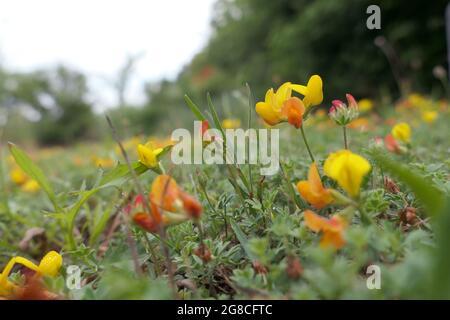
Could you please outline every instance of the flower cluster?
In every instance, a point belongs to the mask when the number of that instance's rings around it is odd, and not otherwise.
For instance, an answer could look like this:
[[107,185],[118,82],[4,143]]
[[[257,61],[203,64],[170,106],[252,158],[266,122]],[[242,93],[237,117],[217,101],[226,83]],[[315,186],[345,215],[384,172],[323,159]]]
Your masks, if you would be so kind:
[[347,105],[340,100],[332,100],[332,106],[329,111],[330,118],[334,120],[338,125],[345,126],[358,117],[359,113],[358,106],[357,102],[351,94],[346,94],[348,104]]

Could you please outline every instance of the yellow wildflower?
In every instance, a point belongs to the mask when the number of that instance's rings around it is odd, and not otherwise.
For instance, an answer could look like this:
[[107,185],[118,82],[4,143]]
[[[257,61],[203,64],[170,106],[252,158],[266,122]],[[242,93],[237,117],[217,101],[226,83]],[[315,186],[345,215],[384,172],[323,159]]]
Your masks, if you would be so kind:
[[373,109],[373,101],[370,99],[369,99],[365,98],[367,99],[362,99],[358,101],[359,110],[362,112],[367,112]]
[[437,111],[424,111],[421,116],[423,121],[429,124],[434,123],[437,118],[438,115]]
[[137,147],[137,153],[138,151],[139,160],[142,164],[150,168],[154,168],[158,166],[158,156],[163,150],[163,148],[154,148],[154,146],[152,142],[148,142],[144,145],[140,143]]
[[39,275],[54,277],[57,275],[62,265],[63,260],[60,254],[54,251],[50,251],[44,256],[38,265],[25,258],[18,256],[11,259],[7,264],[2,273],[0,273],[0,296],[4,296],[12,293],[17,287],[15,284],[8,280],[8,278],[15,264],[20,264],[34,271]]
[[29,179],[21,187],[23,191],[31,193],[37,192],[40,188],[40,186],[37,181],[33,179]]
[[324,170],[325,174],[337,182],[341,188],[345,190],[350,196],[355,197],[359,195],[361,184],[365,175],[371,170],[371,165],[366,159],[359,155],[355,154],[348,150],[341,150],[335,153],[331,153],[326,160],[324,166]]
[[17,167],[16,167],[12,169],[10,173],[10,177],[13,182],[19,185],[24,184],[27,180],[28,178],[21,168]]
[[241,126],[241,122],[240,119],[227,118],[222,121],[222,127],[225,129],[233,129],[238,128]]
[[411,130],[410,126],[407,123],[403,122],[396,125],[392,128],[391,132],[395,139],[396,139],[404,143],[409,143],[411,140]]

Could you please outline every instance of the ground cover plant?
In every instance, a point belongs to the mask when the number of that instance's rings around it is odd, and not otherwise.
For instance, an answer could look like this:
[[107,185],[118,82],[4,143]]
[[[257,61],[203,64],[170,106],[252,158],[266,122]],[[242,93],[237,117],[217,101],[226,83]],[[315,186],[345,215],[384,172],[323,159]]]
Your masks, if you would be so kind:
[[312,75],[306,84],[285,83],[255,100],[248,86],[235,96],[231,116],[225,118],[209,94],[204,101],[194,101],[185,95],[186,105],[192,112],[192,121],[201,121],[200,137],[207,136],[201,148],[207,148],[224,138],[224,130],[235,128],[262,128],[279,131],[279,170],[273,175],[260,175],[261,164],[209,164],[174,165],[170,156],[178,142],[166,137],[128,136],[108,118],[110,139],[101,143],[83,143],[69,147],[29,149],[11,142],[1,147],[0,262],[0,297],[7,299],[35,298],[44,299],[239,299],[245,298],[296,299],[359,299],[450,298],[450,259],[448,252],[450,221],[450,170],[448,128],[450,118],[448,102],[413,93],[398,101],[394,105],[351,96],[337,97],[329,107],[323,104],[327,83],[318,75]]

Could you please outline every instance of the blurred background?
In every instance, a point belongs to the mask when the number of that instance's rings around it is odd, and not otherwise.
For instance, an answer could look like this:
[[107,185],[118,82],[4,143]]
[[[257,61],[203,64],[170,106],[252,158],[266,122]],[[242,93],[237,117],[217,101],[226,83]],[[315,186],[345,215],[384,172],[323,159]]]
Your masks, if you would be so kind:
[[[211,92],[224,117],[239,117],[238,98],[246,94],[245,84],[249,83],[256,100],[262,99],[267,88],[289,81],[303,83],[313,74],[320,74],[324,80],[325,108],[332,99],[350,92],[358,99],[369,98],[388,104],[415,91],[439,99],[447,96],[447,50],[445,28],[445,1],[356,0],[197,0],[193,1],[119,0],[111,1],[59,0],[0,0],[0,132],[2,143],[6,141],[43,146],[72,144],[82,141],[97,141],[110,136],[104,117],[105,112],[111,116],[124,137],[140,134],[165,136],[177,127],[191,127],[192,116],[183,99],[185,92],[202,107],[206,103],[206,92]],[[367,7],[375,3],[381,7],[381,30],[370,30],[366,27]]]

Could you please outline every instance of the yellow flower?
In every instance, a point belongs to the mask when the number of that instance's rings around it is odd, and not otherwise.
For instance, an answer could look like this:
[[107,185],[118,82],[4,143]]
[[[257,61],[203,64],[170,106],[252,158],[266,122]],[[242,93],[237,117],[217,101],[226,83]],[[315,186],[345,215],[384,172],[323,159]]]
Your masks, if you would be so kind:
[[346,222],[343,218],[338,215],[335,215],[329,219],[320,216],[309,210],[304,211],[304,217],[306,226],[315,232],[322,232],[322,237],[320,243],[320,247],[329,247],[337,249],[341,248],[345,245],[344,232],[347,226]]
[[286,82],[279,87],[276,91],[272,88],[267,91],[265,97],[265,102],[258,102],[256,105],[256,111],[264,120],[268,124],[272,126],[277,124],[283,121],[282,110],[283,105],[285,101],[291,97],[292,91],[290,82]]
[[360,99],[362,100],[358,101],[359,110],[362,112],[367,112],[373,109],[373,101],[369,99]]
[[299,181],[297,185],[298,190],[303,199],[304,199],[313,206],[318,209],[320,209],[329,204],[334,200],[329,190],[325,188],[322,184],[318,170],[316,164],[312,163],[309,170],[308,176],[308,180]]
[[139,158],[139,161],[146,166],[150,168],[154,168],[158,166],[158,156],[163,150],[163,148],[154,148],[153,143],[148,141],[145,145],[141,144],[137,145],[137,150]]
[[429,124],[433,123],[436,119],[438,115],[439,114],[435,111],[424,111],[422,114],[422,120],[427,123]]
[[15,168],[11,170],[10,175],[11,180],[15,183],[19,185],[20,185],[26,182],[28,178],[26,174],[23,171],[23,170],[18,167],[15,167]]
[[[322,79],[317,75],[313,75],[309,80],[307,85],[305,86],[288,82],[282,84],[276,91],[272,88],[267,91],[265,97],[265,101],[256,103],[256,111],[263,119],[267,124],[273,126],[281,122],[288,122],[297,128],[301,126],[305,110],[309,107],[317,105],[321,103],[323,99],[322,84]],[[292,97],[292,92],[293,90],[305,96],[302,101],[296,97]]]
[[411,139],[411,130],[410,126],[407,123],[403,122],[396,125],[392,128],[391,132],[395,139],[396,139],[404,143],[409,143]]
[[14,291],[17,287],[15,284],[8,280],[9,275],[16,264],[20,264],[34,271],[38,274],[53,277],[55,277],[58,273],[62,265],[63,260],[60,254],[54,251],[50,251],[44,256],[38,265],[25,258],[18,256],[12,258],[8,263],[0,275],[0,296],[8,295]]
[[361,184],[365,175],[371,170],[371,165],[366,159],[359,155],[355,154],[348,150],[342,150],[335,153],[331,153],[326,160],[324,166],[324,170],[325,174],[337,182],[341,188],[345,190],[350,196],[355,197],[359,195]]
[[22,190],[26,192],[32,193],[37,192],[40,188],[40,186],[36,180],[32,179],[31,179],[27,181],[22,185]]
[[294,84],[291,85],[291,89],[305,96],[304,97],[303,102],[306,108],[308,108],[311,106],[319,105],[323,100],[323,85],[321,77],[318,75],[314,75],[310,77],[310,78],[306,86]]
[[238,128],[241,126],[241,122],[240,119],[235,119],[227,118],[222,121],[222,127],[225,129],[233,129]]

